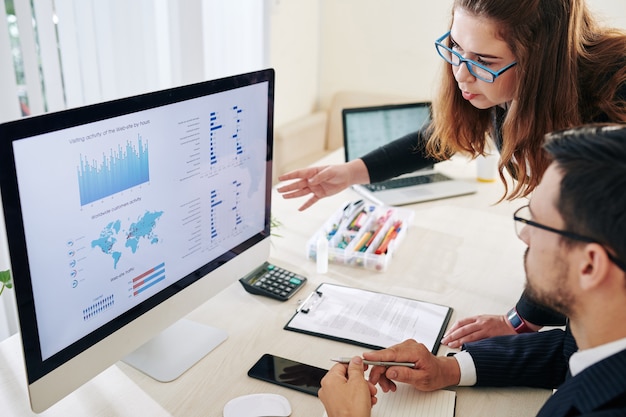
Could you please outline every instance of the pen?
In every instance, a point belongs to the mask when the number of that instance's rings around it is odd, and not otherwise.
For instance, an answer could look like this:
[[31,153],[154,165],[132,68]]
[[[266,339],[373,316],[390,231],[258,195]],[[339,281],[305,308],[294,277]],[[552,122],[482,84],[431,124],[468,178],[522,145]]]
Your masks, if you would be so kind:
[[[367,365],[378,366],[387,366],[385,367],[394,366],[403,366],[413,368],[415,367],[415,363],[407,362],[395,362],[379,361],[375,361],[363,360],[363,363]],[[330,360],[340,363],[347,364],[350,362],[351,358],[345,357],[338,358],[334,358]]]
[[385,239],[377,249],[376,248],[375,254],[379,255],[380,254],[387,253],[388,247],[391,241],[395,239],[397,236],[400,230],[400,228],[396,228],[398,229],[394,229],[394,230],[390,236],[386,236]]
[[373,231],[368,232],[371,234],[369,238],[361,248],[360,250],[361,252],[365,252],[369,247],[374,240],[377,235],[382,228],[382,226],[380,227],[374,231]]

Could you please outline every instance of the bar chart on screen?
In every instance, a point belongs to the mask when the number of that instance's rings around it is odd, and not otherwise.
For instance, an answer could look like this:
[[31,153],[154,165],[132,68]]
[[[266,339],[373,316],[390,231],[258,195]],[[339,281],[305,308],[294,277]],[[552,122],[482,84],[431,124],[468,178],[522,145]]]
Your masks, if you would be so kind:
[[90,155],[80,155],[80,163],[77,170],[81,207],[83,206],[142,184],[149,181],[149,154],[148,143],[139,135],[135,142],[128,140],[124,145],[120,144],[115,148],[111,148],[108,154],[104,153],[100,156]]

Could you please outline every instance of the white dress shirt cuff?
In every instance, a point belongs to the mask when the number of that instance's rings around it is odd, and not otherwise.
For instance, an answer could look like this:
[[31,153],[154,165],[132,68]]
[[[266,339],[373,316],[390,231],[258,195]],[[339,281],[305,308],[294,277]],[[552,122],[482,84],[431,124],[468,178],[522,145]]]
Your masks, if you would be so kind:
[[466,351],[462,351],[457,353],[454,357],[457,361],[460,369],[460,381],[458,386],[472,386],[476,384],[477,378],[475,365],[473,359],[470,354]]

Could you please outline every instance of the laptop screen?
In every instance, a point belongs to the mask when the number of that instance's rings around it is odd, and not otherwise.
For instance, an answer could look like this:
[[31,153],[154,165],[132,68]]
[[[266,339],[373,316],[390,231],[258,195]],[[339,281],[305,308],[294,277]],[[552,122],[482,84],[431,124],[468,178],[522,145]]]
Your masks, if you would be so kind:
[[419,130],[430,121],[430,102],[416,103],[343,109],[342,114],[344,137],[344,146],[346,161],[356,159],[381,146],[405,135]]

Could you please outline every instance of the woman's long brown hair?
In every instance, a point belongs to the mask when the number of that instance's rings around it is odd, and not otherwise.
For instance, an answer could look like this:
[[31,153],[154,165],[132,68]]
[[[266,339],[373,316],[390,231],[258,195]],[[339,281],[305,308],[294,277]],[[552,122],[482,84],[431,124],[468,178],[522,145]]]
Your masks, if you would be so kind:
[[[589,12],[583,0],[455,0],[452,12],[458,8],[478,17],[492,20],[500,29],[498,34],[508,45],[519,63],[509,71],[516,71],[518,81],[514,100],[510,103],[502,127],[502,143],[499,171],[505,186],[505,198],[512,199],[528,195],[537,185],[550,161],[542,148],[545,133],[596,121],[626,122],[626,101],[623,95],[626,90],[626,32],[599,26]],[[463,99],[449,65],[445,63],[446,67],[437,100],[433,104],[433,120],[427,149],[434,157],[445,158],[457,151],[474,156],[485,152],[487,135],[494,135],[492,119],[495,109],[478,109]],[[510,192],[503,173],[507,166],[517,180]],[[617,98],[621,87],[622,98]]]

